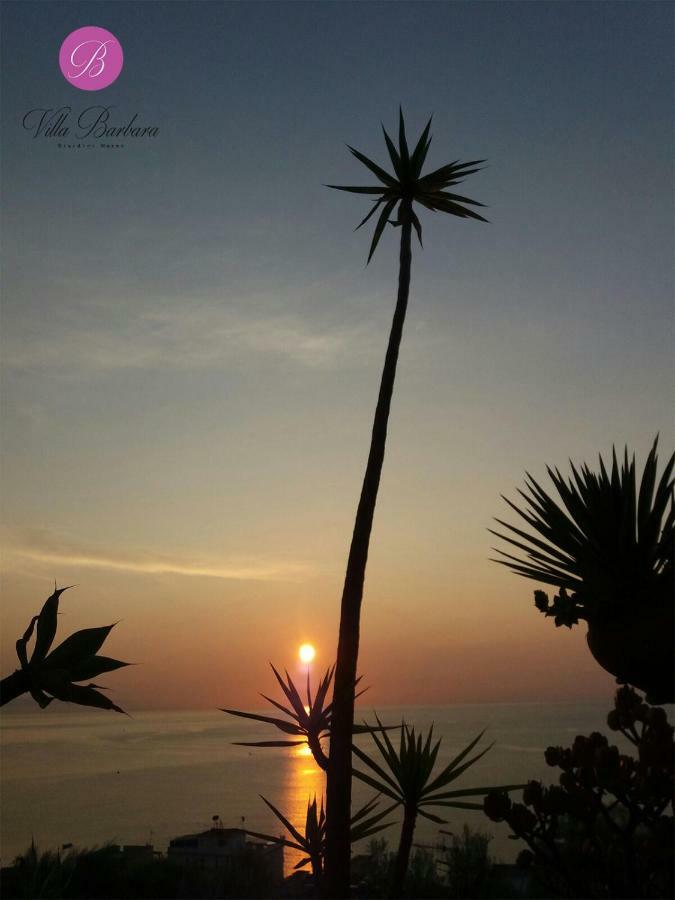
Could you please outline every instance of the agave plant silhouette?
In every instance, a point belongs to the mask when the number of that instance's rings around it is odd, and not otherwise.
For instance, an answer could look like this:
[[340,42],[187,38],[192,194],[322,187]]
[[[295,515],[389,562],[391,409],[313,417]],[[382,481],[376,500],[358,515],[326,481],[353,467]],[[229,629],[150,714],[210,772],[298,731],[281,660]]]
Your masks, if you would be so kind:
[[384,762],[385,768],[355,745],[352,752],[375,774],[354,770],[353,775],[403,807],[404,816],[391,886],[391,897],[400,897],[403,891],[417,818],[421,816],[439,824],[446,824],[443,819],[429,811],[428,807],[482,810],[484,804],[468,801],[464,798],[483,796],[494,790],[505,792],[521,789],[526,785],[505,785],[498,788],[480,787],[448,791],[444,790],[491,749],[491,744],[473,756],[469,756],[484,735],[483,731],[474,739],[446,766],[434,776],[434,770],[441,742],[439,738],[432,746],[433,724],[425,737],[403,722],[398,752],[385,732],[378,736],[378,729],[371,728],[370,732]]
[[[54,592],[45,602],[40,613],[32,618],[24,634],[15,644],[21,668],[2,680],[0,687],[0,705],[4,705],[27,691],[42,708],[46,708],[53,699],[120,712],[125,712],[98,690],[102,686],[91,683],[87,685],[77,684],[102,674],[129,665],[125,662],[99,655],[98,652],[114,625],[86,629],[73,633],[49,654],[57,629],[57,619],[60,596],[68,587],[55,588]],[[30,661],[26,650],[35,631],[35,641]]]
[[[325,850],[326,830],[326,817],[324,812],[323,797],[319,808],[317,804],[316,795],[308,804],[304,834],[294,827],[290,821],[271,803],[261,795],[263,800],[288,831],[292,839],[246,830],[249,835],[300,851],[304,856],[293,868],[300,869],[310,863],[316,886],[321,883]],[[394,824],[381,822],[397,805],[394,804],[372,815],[380,800],[376,797],[370,800],[350,818],[350,842],[362,840]]]
[[672,477],[675,455],[671,456],[657,483],[657,438],[649,452],[638,488],[634,454],[629,462],[627,447],[620,467],[614,449],[610,471],[599,456],[599,473],[592,472],[587,465],[571,466],[573,477],[566,481],[558,469],[546,469],[562,501],[562,507],[527,473],[526,491],[519,491],[526,503],[524,510],[504,497],[507,503],[536,533],[532,534],[500,519],[495,520],[509,533],[491,532],[525,553],[525,558],[497,549],[502,558],[494,560],[523,576],[560,589],[551,604],[544,591],[535,591],[535,604],[540,611],[555,618],[556,624],[570,627],[583,618],[588,622],[588,644],[596,660],[614,676],[647,692],[650,702],[661,703],[675,701],[673,677],[674,650],[673,587],[675,534],[675,508]]
[[[375,175],[379,184],[372,186],[328,186],[339,190],[372,196],[374,206],[356,228],[362,227],[379,209],[379,215],[371,242],[368,258],[369,263],[388,223],[401,228],[398,291],[373,424],[370,449],[353,531],[342,596],[340,626],[333,701],[333,719],[327,789],[327,844],[326,867],[328,896],[346,897],[349,887],[349,849],[348,831],[351,790],[351,738],[354,715],[354,695],[359,643],[360,612],[371,530],[384,457],[388,421],[401,339],[408,301],[411,270],[411,234],[414,227],[421,245],[422,226],[412,204],[458,217],[487,221],[468,207],[483,205],[447,190],[478,170],[483,160],[449,163],[425,175],[421,173],[431,144],[430,119],[411,153],[407,142],[403,112],[399,109],[399,137],[397,149],[383,126],[385,141],[394,171],[390,173],[350,146],[351,153]],[[397,219],[389,219],[397,206]]]
[[245,742],[233,742],[242,746],[273,747],[308,745],[318,765],[325,771],[327,767],[328,760],[323,751],[322,740],[330,734],[331,705],[325,705],[326,696],[333,677],[334,667],[328,669],[321,680],[314,696],[312,698],[309,672],[307,673],[306,704],[304,703],[298,690],[285,669],[286,681],[284,681],[274,665],[270,663],[273,672],[290,707],[285,705],[262,693],[261,696],[285,715],[287,720],[233,709],[221,709],[225,713],[270,724],[286,734],[299,737],[301,740],[288,740]]
[[[281,676],[272,663],[269,663],[289,706],[285,705],[264,694],[260,695],[284,714],[288,719],[284,719],[233,709],[220,709],[225,713],[266,723],[272,725],[284,733],[301,739],[296,740],[257,741],[251,742],[232,742],[236,745],[262,747],[289,747],[307,744],[315,760],[322,770],[326,771],[328,767],[328,758],[323,751],[323,741],[331,735],[332,703],[325,703],[334,672],[334,666],[328,669],[320,681],[314,697],[312,697],[309,672],[307,674],[306,699],[305,703],[287,671],[285,669],[286,682]],[[353,725],[353,734],[361,734],[370,732],[370,725]],[[366,688],[356,694],[357,697],[364,693]]]

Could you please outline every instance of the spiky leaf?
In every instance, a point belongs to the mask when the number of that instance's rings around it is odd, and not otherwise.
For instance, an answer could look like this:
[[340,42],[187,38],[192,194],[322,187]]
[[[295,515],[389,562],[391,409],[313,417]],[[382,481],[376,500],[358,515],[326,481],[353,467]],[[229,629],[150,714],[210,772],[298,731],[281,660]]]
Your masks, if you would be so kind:
[[104,673],[116,670],[131,664],[104,656],[98,655],[93,655],[73,665],[69,670],[71,680],[76,682],[94,678]]
[[114,623],[108,626],[84,629],[71,635],[46,657],[44,665],[48,667],[59,668],[68,668],[86,660],[95,655],[101,647],[114,626]]
[[56,635],[59,600],[61,595],[68,587],[58,589],[55,584],[54,592],[45,602],[37,620],[37,631],[35,645],[31,660],[34,663],[39,663],[44,659],[50,648]]
[[613,449],[611,469],[599,456],[599,472],[592,472],[586,464],[578,467],[570,463],[572,475],[567,480],[558,469],[546,468],[560,501],[548,494],[532,476],[527,473],[525,490],[518,491],[526,505],[519,506],[505,498],[509,506],[533,530],[529,532],[501,519],[496,520],[505,531],[491,532],[526,555],[519,556],[497,549],[500,558],[495,560],[520,575],[570,592],[587,619],[601,618],[612,614],[613,610],[628,609],[639,599],[640,604],[665,607],[670,601],[674,563],[675,523],[672,476],[675,454],[668,460],[657,487],[657,439],[650,450],[638,488],[634,456],[631,460],[625,447],[621,465]]
[[[408,145],[403,112],[399,109],[398,149],[383,126],[384,138],[390,160],[394,170],[393,176],[363,154],[351,147],[351,153],[374,174],[382,184],[367,186],[352,186],[326,185],[332,188],[353,193],[372,195],[378,197],[371,209],[358,225],[357,229],[367,222],[383,203],[371,242],[368,257],[370,263],[391,214],[399,202],[411,211],[410,221],[422,246],[422,226],[412,207],[415,202],[430,210],[444,212],[460,218],[468,218],[486,222],[484,217],[467,208],[464,204],[479,206],[484,205],[465,197],[447,192],[445,188],[453,186],[480,169],[481,160],[462,163],[456,160],[422,177],[421,173],[431,142],[430,131],[431,117],[416,143],[411,155]],[[394,225],[402,225],[403,213],[398,220],[390,223]]]

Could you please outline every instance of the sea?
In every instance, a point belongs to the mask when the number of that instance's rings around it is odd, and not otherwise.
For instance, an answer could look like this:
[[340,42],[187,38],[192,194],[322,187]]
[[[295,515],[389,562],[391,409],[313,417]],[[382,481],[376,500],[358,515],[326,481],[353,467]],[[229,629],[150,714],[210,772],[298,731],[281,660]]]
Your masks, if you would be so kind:
[[[105,844],[150,844],[164,853],[171,838],[219,826],[244,828],[271,835],[282,835],[284,828],[260,797],[264,797],[303,831],[308,800],[325,795],[325,777],[305,748],[256,748],[237,746],[238,741],[284,739],[284,735],[261,723],[233,717],[217,710],[134,712],[132,717],[91,709],[80,709],[55,703],[46,710],[7,707],[0,718],[0,859],[7,866],[34,841],[41,850],[62,848],[65,843],[88,848]],[[556,703],[476,704],[445,706],[381,707],[377,711],[383,724],[409,723],[422,730],[434,725],[434,735],[442,739],[437,766],[446,764],[482,731],[486,731],[478,747],[494,746],[453,784],[453,789],[518,784],[535,778],[549,784],[560,773],[545,764],[544,751],[548,745],[569,745],[577,734],[598,730],[607,732],[606,719],[612,701],[593,703]],[[497,860],[511,862],[522,846],[509,838],[507,827],[488,821],[480,811],[432,810],[448,822],[442,826],[419,818],[414,842],[432,847],[462,832],[464,823],[491,836],[490,853]],[[389,817],[393,825],[379,835],[396,847],[402,817],[395,812]],[[359,806],[375,793],[365,785],[356,781],[354,803]],[[377,759],[377,752],[369,736],[359,736],[354,740]],[[285,850],[285,871],[291,871],[300,854]],[[369,711],[362,707],[358,716],[368,719]]]

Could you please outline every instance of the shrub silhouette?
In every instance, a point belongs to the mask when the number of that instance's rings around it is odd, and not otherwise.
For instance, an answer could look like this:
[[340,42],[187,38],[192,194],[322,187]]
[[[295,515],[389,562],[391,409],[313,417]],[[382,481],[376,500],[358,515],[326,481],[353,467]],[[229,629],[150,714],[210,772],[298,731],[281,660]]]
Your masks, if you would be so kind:
[[[418,898],[444,898],[448,900],[468,900],[472,898],[490,898],[502,900],[519,895],[496,873],[488,851],[488,846],[491,839],[488,835],[464,825],[461,835],[451,835],[451,844],[413,845],[405,888],[406,896]],[[388,897],[391,888],[392,876],[396,853],[388,853],[386,839],[371,840],[368,855],[356,859],[353,869],[360,877],[356,895],[360,897],[377,898]]]
[[560,589],[551,603],[543,591],[535,591],[535,604],[543,614],[554,617],[556,625],[574,626],[581,618],[588,622],[588,645],[597,661],[619,681],[629,683],[646,692],[651,703],[675,702],[675,632],[673,588],[675,541],[675,507],[672,475],[675,458],[673,453],[657,481],[657,440],[653,442],[638,488],[634,455],[629,463],[627,448],[620,467],[614,451],[609,472],[600,456],[600,473],[593,473],[587,465],[572,467],[572,478],[567,481],[557,469],[546,468],[561,499],[562,507],[528,474],[525,491],[519,491],[526,503],[524,509],[504,498],[511,508],[532,528],[534,535],[502,520],[496,520],[509,533],[491,532],[525,553],[524,558],[497,549],[502,559],[495,560],[518,574]]
[[440,824],[445,824],[443,819],[429,811],[429,807],[482,810],[484,805],[469,801],[465,798],[481,796],[495,790],[506,792],[521,788],[525,785],[504,785],[499,788],[481,787],[448,791],[444,790],[491,749],[491,745],[474,755],[470,755],[483,736],[483,731],[461,751],[450,763],[434,776],[434,770],[441,742],[440,738],[432,747],[433,725],[424,739],[422,733],[416,736],[415,730],[402,723],[399,748],[397,752],[385,731],[379,738],[376,728],[370,731],[384,763],[384,767],[354,745],[353,752],[374,774],[354,770],[354,776],[393,800],[403,807],[404,818],[392,878],[390,896],[402,897],[418,815]]
[[473,831],[465,824],[460,835],[451,835],[451,842],[442,861],[447,868],[448,895],[452,898],[467,898],[488,896],[489,887],[492,874],[492,863],[489,853],[490,836],[480,831]]
[[266,866],[261,866],[257,853],[242,852],[237,865],[206,869],[184,864],[168,857],[137,858],[121,852],[119,847],[110,844],[87,849],[71,848],[65,852],[41,851],[34,844],[2,872],[2,896],[8,900],[31,900],[35,898],[81,898],[85,900],[112,898],[119,900],[182,898],[252,898],[283,896],[279,887]]
[[513,803],[504,793],[492,793],[484,799],[485,813],[494,821],[506,821],[515,837],[523,839],[530,849],[520,853],[519,864],[531,868],[543,885],[559,896],[615,898],[673,897],[673,771],[674,753],[673,730],[662,708],[649,706],[628,686],[616,692],[615,707],[606,719],[611,730],[621,732],[635,747],[637,756],[624,755],[599,732],[577,737],[571,748],[549,747],[544,754],[548,766],[560,769],[559,783],[546,787],[534,780],[523,791],[523,803]]
[[[321,893],[326,836],[326,819],[324,811],[323,797],[319,808],[315,797],[308,803],[304,835],[274,806],[264,797],[260,797],[267,805],[291,835],[291,839],[251,831],[247,831],[251,836],[297,850],[306,855],[293,867],[297,870],[311,864],[314,881],[315,893]],[[364,839],[392,825],[381,821],[397,806],[394,804],[372,815],[377,807],[379,798],[375,797],[362,806],[350,819],[350,843]]]

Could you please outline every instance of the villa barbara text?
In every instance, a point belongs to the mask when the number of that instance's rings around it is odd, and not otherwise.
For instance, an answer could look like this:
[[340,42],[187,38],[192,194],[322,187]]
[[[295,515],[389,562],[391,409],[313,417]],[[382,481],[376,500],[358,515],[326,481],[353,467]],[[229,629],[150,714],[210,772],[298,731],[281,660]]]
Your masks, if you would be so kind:
[[134,113],[127,121],[111,119],[111,111],[114,107],[98,106],[86,107],[77,116],[69,105],[58,108],[36,108],[29,111],[24,115],[22,122],[24,129],[32,133],[33,138],[43,137],[48,138],[73,138],[78,139],[93,138],[97,139],[155,137],[159,134],[159,127],[152,125],[144,125],[138,122],[138,113]]

